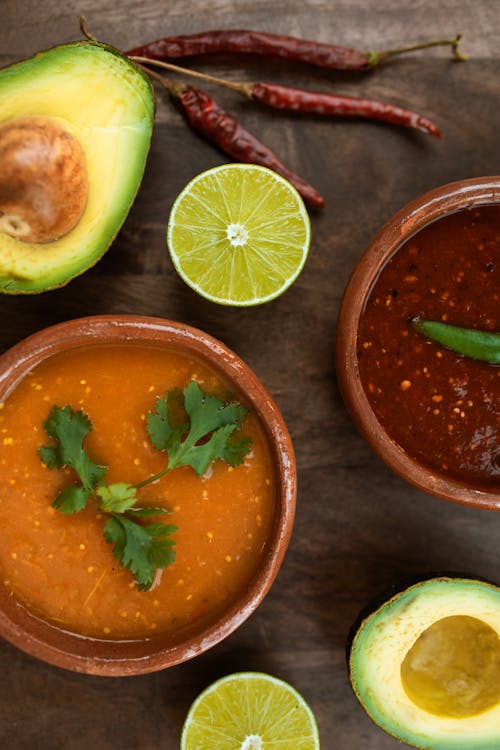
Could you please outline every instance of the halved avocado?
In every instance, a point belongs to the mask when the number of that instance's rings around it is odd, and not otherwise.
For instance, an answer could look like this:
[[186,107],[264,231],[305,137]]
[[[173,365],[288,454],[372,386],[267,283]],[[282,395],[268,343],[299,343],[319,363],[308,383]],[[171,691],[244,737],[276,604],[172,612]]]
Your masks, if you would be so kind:
[[[113,48],[95,42],[86,41],[56,47],[0,71],[0,129],[19,122],[23,128],[32,121],[37,126],[45,120],[62,134],[55,146],[58,151],[61,142],[76,141],[83,152],[88,182],[88,192],[82,207],[83,213],[73,228],[52,240],[27,241],[0,233],[0,293],[37,293],[64,284],[94,264],[106,251],[120,228],[131,206],[141,181],[150,144],[154,118],[154,95],[150,79],[133,63]],[[59,157],[53,171],[59,174],[66,168]],[[12,140],[20,139],[18,127]],[[34,202],[38,208],[41,202],[37,194]],[[2,192],[8,197],[9,185]]]
[[500,746],[500,589],[490,584],[474,580],[454,578],[438,578],[425,581],[411,587],[389,600],[362,622],[353,640],[350,655],[350,674],[352,686],[362,706],[375,723],[400,740],[416,747],[428,750],[498,750]]

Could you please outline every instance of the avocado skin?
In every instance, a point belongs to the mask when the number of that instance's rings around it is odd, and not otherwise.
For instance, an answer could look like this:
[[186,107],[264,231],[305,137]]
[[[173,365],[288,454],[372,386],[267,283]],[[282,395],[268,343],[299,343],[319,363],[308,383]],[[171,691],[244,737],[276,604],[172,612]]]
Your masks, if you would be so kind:
[[[466,575],[455,572],[437,575],[415,576],[401,580],[391,586],[389,592],[381,594],[361,611],[349,633],[346,653],[351,685],[356,696],[361,705],[372,721],[397,740],[422,750],[500,750],[500,721],[495,726],[495,737],[490,735],[466,740],[461,739],[460,726],[465,727],[458,723],[458,732],[448,740],[442,737],[435,740],[428,737],[416,738],[415,731],[408,730],[406,736],[391,726],[388,720],[384,721],[366,705],[364,694],[367,690],[362,690],[356,683],[354,661],[356,657],[356,651],[357,639],[363,628],[372,618],[376,618],[378,612],[401,597],[410,594],[414,589],[417,595],[420,588],[430,584],[443,583],[471,585],[484,585],[493,591],[498,600],[498,610],[500,614],[500,587],[488,580],[477,576],[473,578]],[[500,624],[497,630],[500,638]],[[456,722],[468,721],[461,719]],[[456,743],[457,737],[460,744]]]
[[[65,273],[58,278],[53,278],[48,282],[38,281],[36,276],[26,277],[13,271],[2,277],[0,270],[0,294],[17,295],[37,294],[61,287],[96,264],[111,246],[128,214],[138,192],[144,172],[151,141],[154,122],[156,104],[154,90],[150,77],[132,61],[117,49],[104,43],[88,40],[59,45],[37,53],[32,57],[13,64],[0,70],[0,87],[3,77],[14,75],[25,66],[32,66],[45,60],[47,55],[64,53],[80,49],[96,49],[119,60],[121,65],[126,64],[144,87],[146,93],[144,105],[144,116],[147,123],[146,132],[141,144],[142,154],[135,173],[135,182],[133,190],[129,190],[126,201],[121,204],[120,211],[112,232],[108,231],[102,242],[96,244],[92,253],[80,265],[76,264],[70,271]],[[45,254],[51,243],[40,244],[40,255]],[[72,241],[73,231],[58,242],[67,241],[69,246]],[[23,116],[40,114],[36,111],[30,112],[23,111]],[[2,237],[0,233],[0,262],[2,251]],[[84,212],[81,222],[83,226],[86,218]],[[51,111],[49,116],[57,116],[56,112]],[[0,123],[2,119],[2,111],[0,107]],[[33,248],[33,244],[27,246]]]

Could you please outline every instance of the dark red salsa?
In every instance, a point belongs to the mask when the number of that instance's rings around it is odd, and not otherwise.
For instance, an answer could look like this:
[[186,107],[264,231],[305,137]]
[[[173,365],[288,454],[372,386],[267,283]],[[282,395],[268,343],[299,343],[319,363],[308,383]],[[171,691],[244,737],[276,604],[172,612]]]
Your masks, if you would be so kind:
[[366,305],[358,331],[358,357],[362,384],[377,417],[391,438],[412,457],[443,474],[479,484],[499,483],[500,477],[500,367],[460,356],[429,341],[412,329],[410,321],[415,317],[446,322],[457,326],[500,332],[500,205],[488,205],[448,215],[430,224],[403,244],[388,261],[377,278]]

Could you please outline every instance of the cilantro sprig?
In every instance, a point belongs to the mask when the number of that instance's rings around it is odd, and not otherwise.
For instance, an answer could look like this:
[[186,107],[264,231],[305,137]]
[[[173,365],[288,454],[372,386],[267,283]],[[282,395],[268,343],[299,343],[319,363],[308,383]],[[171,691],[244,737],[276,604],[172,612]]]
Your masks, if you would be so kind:
[[43,463],[50,469],[72,468],[76,474],[77,482],[62,490],[53,502],[53,507],[66,514],[76,513],[83,510],[91,498],[96,502],[101,512],[109,516],[104,526],[104,538],[113,548],[113,554],[120,564],[131,571],[140,590],[151,589],[157,569],[167,567],[175,561],[175,542],[171,537],[177,530],[177,526],[160,522],[144,524],[143,519],[170,512],[164,507],[138,507],[138,489],[157,481],[167,473],[181,466],[191,466],[199,476],[203,475],[211,464],[219,459],[234,467],[242,463],[251,445],[252,440],[236,435],[248,410],[237,402],[225,403],[203,391],[193,380],[182,393],[176,388],[157,400],[156,409],[147,416],[147,434],[153,447],[167,454],[167,464],[163,470],[134,485],[126,482],[109,484],[104,481],[108,467],[94,462],[85,451],[84,440],[92,430],[92,421],[83,411],[65,407],[54,406],[43,426],[53,442],[38,449],[38,453]]
[[38,452],[41,459],[50,469],[69,467],[74,469],[80,479],[81,485],[74,485],[63,490],[54,501],[53,506],[65,513],[77,512],[83,509],[93,493],[95,485],[101,481],[106,473],[107,467],[95,463],[88,457],[83,446],[83,441],[92,429],[92,424],[89,418],[81,411],[73,411],[69,405],[63,408],[54,407],[44,425],[47,434],[57,442],[53,445],[41,447]]
[[204,393],[194,380],[184,390],[184,407],[188,420],[176,424],[175,415],[179,410],[179,391],[170,392],[157,401],[155,412],[149,414],[146,421],[149,438],[154,448],[168,453],[168,464],[165,470],[146,482],[154,481],[168,471],[181,466],[190,465],[200,477],[216,459],[221,459],[233,467],[242,463],[252,441],[248,439],[232,439],[233,434],[240,426],[247,412],[246,408],[236,402],[225,404],[215,397]]

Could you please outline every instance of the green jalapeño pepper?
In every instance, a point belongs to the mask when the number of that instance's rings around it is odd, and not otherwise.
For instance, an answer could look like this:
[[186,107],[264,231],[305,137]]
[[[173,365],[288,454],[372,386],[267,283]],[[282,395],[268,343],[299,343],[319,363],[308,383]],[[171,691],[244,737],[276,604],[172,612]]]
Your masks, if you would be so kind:
[[500,364],[500,333],[490,332],[473,329],[462,328],[435,321],[429,321],[416,318],[411,321],[414,329],[431,340],[461,355],[494,364]]

